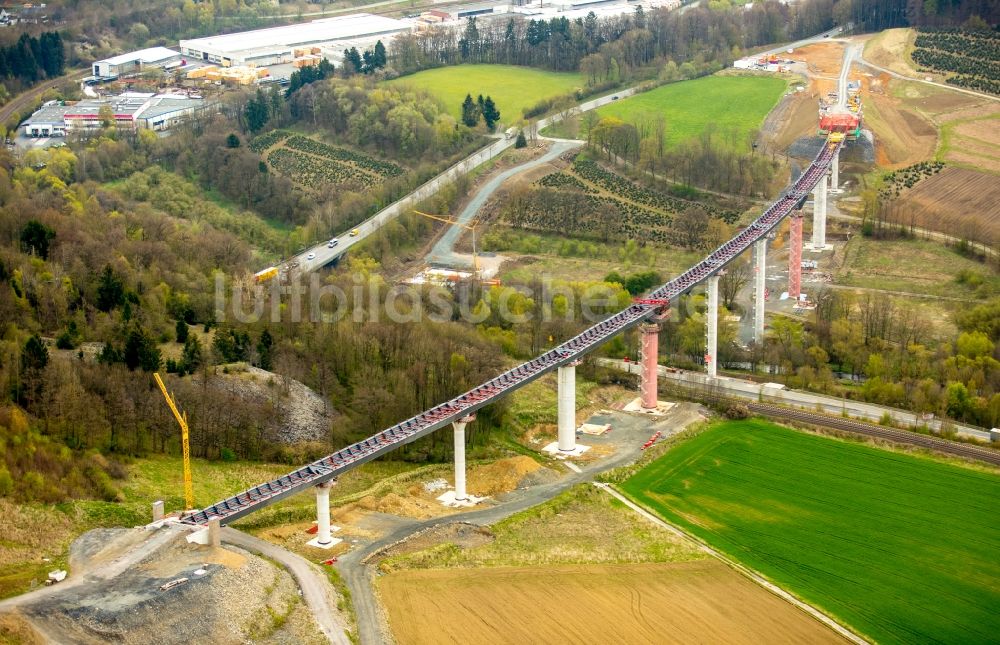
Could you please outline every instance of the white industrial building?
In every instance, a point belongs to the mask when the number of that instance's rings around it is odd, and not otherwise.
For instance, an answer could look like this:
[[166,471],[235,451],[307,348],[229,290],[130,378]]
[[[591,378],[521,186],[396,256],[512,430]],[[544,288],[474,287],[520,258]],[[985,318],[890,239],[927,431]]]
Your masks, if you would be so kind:
[[180,61],[182,56],[180,52],[164,47],[154,47],[123,54],[106,59],[94,62],[92,67],[93,71],[93,76],[99,79],[114,79],[124,75],[140,72],[143,68],[152,66],[165,67]]
[[365,13],[316,20],[307,23],[180,41],[181,53],[192,58],[225,66],[244,65],[267,66],[291,62],[295,57],[295,49],[320,46],[344,40],[394,35],[411,29],[411,25],[403,21]]
[[46,104],[27,119],[22,125],[24,136],[31,137],[65,136],[70,131],[102,127],[102,119],[111,118],[117,127],[129,129],[148,129],[158,131],[165,130],[183,120],[211,108],[211,104],[200,98],[192,98],[177,94],[158,94],[130,92],[117,96],[98,99],[87,99],[71,104],[53,101]]

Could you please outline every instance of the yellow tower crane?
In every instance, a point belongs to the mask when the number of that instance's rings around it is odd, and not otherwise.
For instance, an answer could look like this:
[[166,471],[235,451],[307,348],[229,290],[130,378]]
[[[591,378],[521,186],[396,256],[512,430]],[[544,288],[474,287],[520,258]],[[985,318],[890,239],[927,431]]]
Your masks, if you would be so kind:
[[185,510],[192,510],[194,506],[193,488],[190,461],[189,438],[189,431],[186,414],[179,411],[173,397],[167,390],[163,381],[158,373],[154,373],[154,378],[162,393],[169,407],[176,419],[181,429],[182,435],[183,469],[184,484]]
[[477,278],[480,276],[480,269],[476,247],[476,232],[475,225],[465,224],[451,218],[438,215],[434,215],[422,212],[414,209],[413,212],[418,215],[431,219],[447,223],[461,227],[471,231],[472,235],[472,250],[474,270]]

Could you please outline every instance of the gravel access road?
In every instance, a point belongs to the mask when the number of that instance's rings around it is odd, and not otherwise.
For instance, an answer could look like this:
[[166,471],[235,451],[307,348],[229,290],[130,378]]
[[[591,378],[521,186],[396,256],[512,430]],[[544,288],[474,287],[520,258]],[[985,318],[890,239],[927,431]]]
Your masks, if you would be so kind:
[[281,564],[292,574],[302,591],[303,598],[317,622],[321,630],[331,643],[338,645],[352,645],[346,633],[347,629],[330,591],[329,583],[321,572],[309,561],[279,546],[229,527],[223,527],[221,534],[222,541],[265,556]]

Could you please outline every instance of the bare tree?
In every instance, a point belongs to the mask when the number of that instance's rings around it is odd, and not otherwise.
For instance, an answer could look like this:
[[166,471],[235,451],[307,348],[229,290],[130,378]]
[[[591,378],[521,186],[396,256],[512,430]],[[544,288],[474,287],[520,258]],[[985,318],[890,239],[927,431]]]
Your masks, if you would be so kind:
[[676,243],[690,250],[694,250],[703,246],[708,226],[709,215],[704,209],[698,206],[694,206],[677,214],[671,225],[672,232]]
[[721,293],[724,307],[729,310],[733,310],[734,303],[740,292],[748,284],[750,277],[750,264],[748,260],[741,258],[728,265],[726,272],[721,277],[719,283]]

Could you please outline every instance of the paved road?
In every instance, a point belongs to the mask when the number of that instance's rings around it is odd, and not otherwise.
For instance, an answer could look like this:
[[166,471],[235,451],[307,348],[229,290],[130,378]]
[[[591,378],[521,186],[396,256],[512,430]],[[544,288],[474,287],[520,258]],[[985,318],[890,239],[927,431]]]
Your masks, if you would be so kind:
[[831,618],[818,609],[800,600],[796,597],[780,588],[753,571],[732,560],[692,535],[654,515],[632,501],[607,484],[594,482],[595,486],[606,492],[649,521],[677,535],[695,543],[703,551],[718,559],[764,588],[809,614],[848,640],[859,645],[866,645],[868,642]]
[[864,59],[862,53],[858,59],[859,63],[871,68],[885,73],[896,78],[930,85],[949,90],[966,94],[980,98],[996,101],[1000,101],[1000,97],[987,94],[953,85],[931,81],[921,78],[907,76],[886,68],[879,66]]
[[[515,144],[515,139],[499,138],[491,144],[454,165],[399,200],[391,204],[357,226],[358,235],[351,237],[347,231],[337,236],[338,244],[330,249],[327,240],[303,251],[290,259],[299,263],[299,272],[306,273],[320,269],[345,253],[354,245],[375,233],[383,225],[415,207],[417,203],[433,195],[444,186],[477,167]],[[586,102],[565,113],[567,116],[599,107],[619,98],[625,98],[635,93],[635,88],[628,88],[613,94],[603,96]],[[539,130],[562,120],[564,113],[558,113],[540,120],[531,126]],[[308,258],[310,254],[314,255],[313,259]]]
[[778,54],[787,53],[787,49],[796,49],[819,42],[827,41],[840,33],[842,28],[836,27],[830,30],[805,39],[785,44],[754,54],[757,57],[767,56],[773,54]]
[[[852,417],[878,421],[888,412],[895,424],[903,426],[925,426],[938,432],[943,424],[941,419],[921,420],[918,415],[905,410],[801,391],[730,377],[720,377],[713,379],[702,373],[673,369],[660,365],[659,376],[682,383],[699,385],[712,388],[731,396],[758,401],[772,402],[813,411],[820,411],[835,415],[846,413]],[[989,431],[973,426],[950,422],[958,434],[989,441]],[[612,359],[598,358],[599,365],[637,374],[639,369],[636,363]]]
[[580,463],[581,473],[570,471],[558,481],[512,492],[500,505],[429,520],[402,519],[398,528],[371,544],[342,556],[338,565],[351,593],[358,624],[361,645],[380,645],[391,640],[386,637],[388,629],[375,594],[372,568],[365,565],[365,560],[374,554],[420,531],[444,524],[466,522],[482,526],[493,524],[513,514],[548,501],[576,484],[590,481],[599,473],[631,463],[641,454],[640,447],[652,432],[663,428],[665,435],[677,433],[699,418],[697,405],[687,404],[674,410],[661,421],[649,424],[645,418],[640,425],[630,431],[615,423],[614,440],[618,449],[611,457],[594,463]]
[[463,225],[468,225],[491,196],[508,179],[518,174],[549,162],[557,158],[565,152],[579,146],[581,142],[561,140],[554,142],[549,150],[544,155],[503,171],[488,181],[473,197],[459,215],[457,219],[458,224],[451,225],[434,245],[426,257],[428,263],[443,264],[449,266],[462,266],[467,264],[467,258],[457,256],[453,251],[455,244],[464,230]]
[[330,589],[329,583],[321,572],[317,571],[313,564],[302,557],[274,544],[229,527],[223,527],[221,535],[223,542],[235,545],[275,560],[288,569],[298,583],[306,603],[329,642],[339,645],[350,645],[350,640],[346,634],[347,627],[343,622]]
[[847,88],[850,70],[853,63],[860,60],[861,52],[863,48],[863,44],[850,42],[845,48],[841,72],[838,81],[838,101],[836,107],[838,112],[848,112],[847,101],[848,93]]

